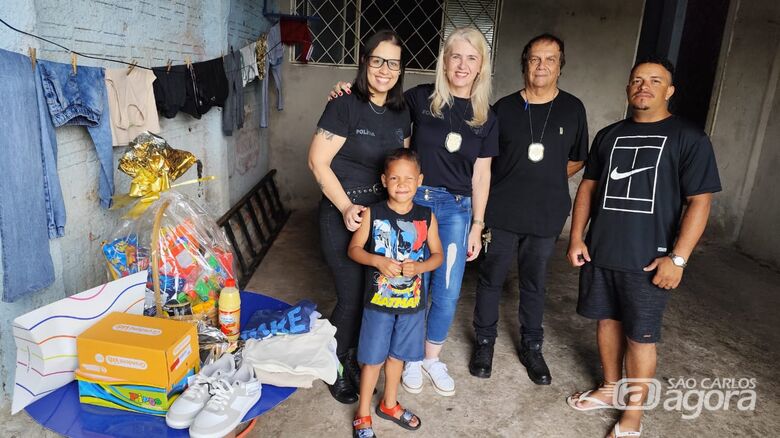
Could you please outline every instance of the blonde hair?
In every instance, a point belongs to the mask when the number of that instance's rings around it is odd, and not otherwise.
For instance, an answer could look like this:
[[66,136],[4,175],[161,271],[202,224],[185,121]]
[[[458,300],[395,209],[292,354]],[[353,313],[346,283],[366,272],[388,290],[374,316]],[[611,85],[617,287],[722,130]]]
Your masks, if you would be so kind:
[[431,102],[430,107],[431,112],[435,117],[443,118],[442,110],[445,105],[452,106],[454,100],[446,74],[445,69],[446,59],[451,54],[453,42],[457,39],[465,40],[481,54],[481,68],[471,87],[470,99],[473,110],[473,118],[466,123],[473,128],[483,125],[488,120],[489,102],[492,89],[490,55],[487,42],[483,34],[478,30],[472,27],[459,27],[454,30],[446,40],[437,60],[435,87],[430,97]]

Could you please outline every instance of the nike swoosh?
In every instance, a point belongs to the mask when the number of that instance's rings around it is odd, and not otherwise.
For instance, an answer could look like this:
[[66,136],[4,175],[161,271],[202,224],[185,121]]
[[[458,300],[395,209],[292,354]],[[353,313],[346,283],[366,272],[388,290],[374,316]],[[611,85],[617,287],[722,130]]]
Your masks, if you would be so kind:
[[617,167],[610,173],[610,178],[614,180],[618,180],[623,179],[635,174],[654,168],[653,166],[649,166],[651,167],[646,167],[632,170],[627,172],[619,172]]

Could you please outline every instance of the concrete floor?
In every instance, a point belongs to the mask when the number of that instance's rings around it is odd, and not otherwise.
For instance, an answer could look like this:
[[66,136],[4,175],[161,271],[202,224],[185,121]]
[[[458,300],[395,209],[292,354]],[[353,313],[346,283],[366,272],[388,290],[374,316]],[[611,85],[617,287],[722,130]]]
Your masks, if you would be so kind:
[[[661,404],[645,416],[643,436],[722,437],[771,436],[780,431],[780,388],[778,371],[780,335],[780,273],[762,266],[732,250],[702,243],[691,261],[681,286],[674,294],[664,320],[663,340],[658,346],[659,355],[658,378],[662,381]],[[577,272],[564,261],[565,241],[560,241],[551,264],[545,322],[546,339],[544,351],[553,376],[552,386],[532,385],[517,357],[517,275],[513,272],[505,289],[492,378],[486,380],[471,377],[467,368],[473,341],[471,325],[476,277],[475,265],[467,269],[462,295],[453,327],[441,357],[456,381],[457,395],[447,398],[437,396],[427,382],[422,394],[412,395],[400,390],[401,402],[421,416],[424,425],[414,436],[447,437],[499,436],[504,437],[602,437],[616,421],[616,411],[585,414],[572,411],[565,403],[565,396],[577,390],[588,389],[600,378],[594,323],[576,315]],[[315,211],[295,212],[247,287],[292,303],[305,297],[318,303],[320,310],[327,316],[335,303],[332,282],[320,255]],[[348,437],[355,406],[341,405],[332,399],[323,383],[299,391],[272,411],[261,417],[251,437],[307,437],[325,433]],[[684,379],[755,378],[757,399],[755,410],[738,410],[737,400],[747,395],[732,398],[729,410],[703,411],[696,419],[682,419],[696,410],[697,398],[694,394],[683,403],[684,411],[664,409],[664,400],[670,399],[669,384]],[[10,418],[7,406],[0,416],[0,435],[5,437],[52,436],[22,414]],[[413,436],[392,423],[375,418],[375,430],[379,436]],[[717,404],[718,394],[712,392],[708,399],[711,406]]]

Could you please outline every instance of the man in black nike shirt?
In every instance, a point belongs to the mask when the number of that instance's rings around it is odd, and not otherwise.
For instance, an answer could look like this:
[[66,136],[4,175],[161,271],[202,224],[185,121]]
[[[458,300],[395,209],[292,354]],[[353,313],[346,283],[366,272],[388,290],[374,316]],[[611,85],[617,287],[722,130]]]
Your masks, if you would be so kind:
[[[720,191],[721,187],[712,146],[707,135],[698,128],[670,113],[668,102],[673,93],[673,66],[666,59],[651,58],[638,62],[632,69],[626,93],[632,110],[632,117],[602,129],[595,138],[586,163],[586,169],[575,199],[568,256],[571,265],[580,267],[580,288],[577,311],[580,315],[597,320],[597,338],[605,381],[595,390],[572,394],[567,400],[571,407],[579,411],[619,407],[625,410],[609,436],[636,436],[641,432],[642,406],[648,398],[649,385],[645,383],[654,377],[656,369],[656,344],[659,340],[664,309],[673,289],[679,285],[687,262],[707,223],[713,193]],[[627,401],[620,398],[626,383],[630,383]],[[636,380],[622,381],[624,359],[627,378]],[[590,228],[584,240],[582,236],[590,219]]]
[[578,98],[558,88],[558,79],[565,62],[563,41],[548,33],[531,39],[525,47],[522,56],[525,87],[497,101],[493,107],[499,122],[499,156],[493,160],[490,192],[484,221],[490,229],[491,241],[480,264],[473,323],[476,337],[476,345],[469,366],[472,376],[490,378],[494,343],[497,336],[500,296],[515,253],[517,257],[519,280],[519,317],[521,337],[519,356],[531,380],[537,384],[551,384],[550,372],[542,354],[546,267],[571,207],[568,179],[582,168],[587,155],[588,133],[585,108]]

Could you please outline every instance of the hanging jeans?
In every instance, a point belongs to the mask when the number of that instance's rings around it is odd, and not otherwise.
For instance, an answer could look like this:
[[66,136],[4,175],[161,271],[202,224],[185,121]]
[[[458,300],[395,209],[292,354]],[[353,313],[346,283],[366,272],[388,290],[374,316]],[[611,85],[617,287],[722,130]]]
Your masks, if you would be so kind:
[[[94,143],[101,169],[98,188],[100,203],[103,208],[110,208],[111,198],[114,193],[114,179],[112,138],[104,68],[78,66],[77,74],[73,74],[71,65],[46,61],[38,61],[38,67],[42,88],[38,103],[40,108],[48,108],[53,127],[68,125],[80,125],[85,126]],[[57,144],[53,128],[43,132],[44,144],[50,144],[52,153],[44,153],[44,166],[47,184],[47,208],[53,216],[58,229],[64,225],[64,206],[58,180],[56,159],[57,155]],[[62,224],[56,222],[61,215]]]
[[268,30],[266,43],[268,48],[265,58],[265,66],[266,76],[261,80],[260,113],[260,128],[268,128],[269,98],[268,86],[272,74],[277,94],[277,110],[282,112],[283,108],[282,79],[282,74],[281,70],[284,57],[284,48],[281,41],[280,26],[277,24]]
[[54,268],[49,251],[42,160],[40,118],[36,95],[36,79],[31,68],[30,59],[26,56],[0,49],[0,93],[5,101],[0,106],[0,195],[0,242],[2,246],[3,281],[3,301],[11,302],[23,296],[51,285],[54,280]]
[[424,274],[424,279],[430,299],[430,307],[428,311],[426,341],[435,344],[444,344],[455,314],[465,268],[468,236],[472,212],[471,197],[451,194],[444,187],[431,187],[422,185],[418,189],[413,202],[430,208],[437,219],[439,235],[444,253],[444,262],[434,271]]

